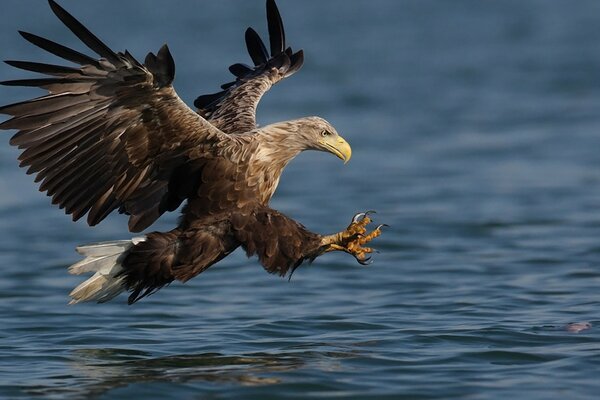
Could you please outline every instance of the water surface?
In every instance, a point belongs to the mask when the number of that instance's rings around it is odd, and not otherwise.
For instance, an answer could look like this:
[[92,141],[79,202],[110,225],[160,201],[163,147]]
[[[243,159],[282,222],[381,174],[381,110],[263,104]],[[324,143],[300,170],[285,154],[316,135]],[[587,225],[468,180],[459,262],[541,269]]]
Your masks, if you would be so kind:
[[[298,270],[291,282],[266,274],[255,260],[237,252],[185,285],[176,283],[130,308],[122,296],[110,304],[67,306],[68,292],[80,279],[67,274],[66,267],[78,259],[73,247],[84,242],[128,238],[124,216],[112,216],[95,229],[73,222],[44,197],[16,163],[17,151],[9,147],[6,133],[0,147],[0,398],[216,398],[353,398],[400,399],[591,398],[599,392],[600,328],[598,289],[600,285],[600,8],[598,1],[442,1],[342,0],[280,2],[290,44],[307,52],[302,72],[276,86],[261,102],[259,119],[262,124],[315,113],[329,119],[354,147],[353,160],[346,166],[326,153],[303,154],[287,168],[272,205],[319,233],[342,229],[357,210],[377,209],[377,221],[392,225],[375,244],[381,252],[371,267],[361,267],[345,254],[329,254]],[[265,33],[263,1],[165,2],[136,0],[121,3],[62,1],[114,49],[127,48],[139,58],[168,42],[177,64],[176,89],[187,102],[228,80],[227,65],[244,60],[243,30],[251,24]],[[0,38],[1,58],[56,61],[21,40],[16,30],[28,30],[74,46],[76,40],[54,19],[44,1],[4,1]],[[15,102],[37,93],[7,87],[0,91],[1,103]],[[176,215],[167,215],[151,228],[168,231],[176,223]],[[565,328],[569,322],[589,322],[592,327],[576,333]],[[2,80],[26,76],[6,66],[0,70]]]

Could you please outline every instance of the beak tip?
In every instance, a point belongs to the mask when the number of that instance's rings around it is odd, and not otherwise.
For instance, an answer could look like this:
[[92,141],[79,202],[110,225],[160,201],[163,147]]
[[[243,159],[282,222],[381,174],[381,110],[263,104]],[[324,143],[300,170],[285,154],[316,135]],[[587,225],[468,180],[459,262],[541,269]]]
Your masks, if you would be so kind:
[[352,150],[350,146],[343,138],[340,137],[334,142],[324,140],[320,140],[319,143],[322,147],[321,148],[322,150],[330,152],[342,160],[344,164],[348,163],[352,155]]

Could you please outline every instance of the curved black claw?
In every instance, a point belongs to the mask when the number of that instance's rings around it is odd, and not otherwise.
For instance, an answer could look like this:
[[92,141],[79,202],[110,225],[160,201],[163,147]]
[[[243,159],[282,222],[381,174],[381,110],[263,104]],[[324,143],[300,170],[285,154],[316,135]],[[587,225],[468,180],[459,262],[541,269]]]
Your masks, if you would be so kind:
[[377,212],[373,210],[368,210],[368,211],[355,214],[353,218],[352,219],[352,223],[357,223],[361,221],[366,217],[372,214],[374,214]]
[[362,259],[356,258],[359,263],[359,264],[364,265],[364,266],[369,265],[373,263],[373,259],[372,261],[371,257],[366,257],[368,258]]
[[365,216],[366,214],[364,212],[360,212],[360,213],[355,214],[352,219],[352,223],[357,223],[362,220]]

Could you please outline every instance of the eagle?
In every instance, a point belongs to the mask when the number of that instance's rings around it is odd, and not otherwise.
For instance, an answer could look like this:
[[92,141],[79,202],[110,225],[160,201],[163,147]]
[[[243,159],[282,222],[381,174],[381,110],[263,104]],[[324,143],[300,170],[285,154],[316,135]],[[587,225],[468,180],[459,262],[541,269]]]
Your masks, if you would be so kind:
[[156,53],[149,53],[142,64],[127,51],[115,52],[53,0],[49,0],[50,9],[66,27],[97,56],[91,56],[31,33],[19,32],[26,41],[72,64],[62,65],[24,61],[5,61],[10,66],[44,75],[40,77],[0,82],[6,86],[38,87],[48,91],[44,96],[0,107],[0,112],[11,117],[0,125],[2,130],[17,130],[9,143],[22,150],[19,160],[51,200],[76,221],[85,216],[90,227],[98,224],[114,211],[128,215],[128,231],[136,233],[146,230],[165,212],[175,211],[185,202],[177,227],[167,232],[151,232],[139,237],[79,246],[76,250],[85,258],[68,268],[71,274],[94,274],[70,292],[71,304],[87,301],[107,302],[122,292],[129,292],[128,303],[132,304],[176,280],[186,282],[242,246],[249,257],[256,255],[267,272],[289,277],[304,261],[311,262],[324,253],[342,251],[351,254],[360,264],[367,264],[374,249],[364,246],[381,233],[383,224],[371,229],[371,212],[357,213],[346,228],[335,234],[323,235],[309,231],[304,226],[269,206],[282,172],[288,163],[304,150],[317,150],[331,153],[347,163],[351,156],[351,147],[326,120],[314,116],[260,126],[256,123],[256,109],[261,98],[273,85],[297,72],[304,63],[303,52],[287,48],[282,20],[274,0],[266,1],[269,42],[269,50],[253,28],[245,31],[245,41],[253,66],[237,63],[228,67],[235,79],[222,85],[217,93],[199,96],[194,102],[195,110],[186,105],[174,90],[175,63],[166,44]]

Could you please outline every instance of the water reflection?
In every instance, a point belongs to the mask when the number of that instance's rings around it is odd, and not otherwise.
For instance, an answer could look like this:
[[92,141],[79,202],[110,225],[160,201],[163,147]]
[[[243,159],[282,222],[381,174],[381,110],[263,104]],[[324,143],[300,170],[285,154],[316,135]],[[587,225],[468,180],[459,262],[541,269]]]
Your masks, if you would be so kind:
[[254,353],[242,355],[227,355],[218,353],[182,354],[151,358],[147,353],[123,349],[79,349],[74,351],[71,365],[73,373],[89,383],[81,387],[87,396],[96,396],[116,388],[143,382],[177,382],[202,381],[222,383],[236,383],[242,385],[264,385],[278,383],[280,378],[260,376],[269,373],[297,369],[304,363],[301,357],[287,354],[277,355],[261,353]]
[[94,398],[104,395],[113,390],[134,384],[200,382],[247,386],[271,385],[281,383],[282,379],[279,373],[296,370],[316,361],[318,368],[332,369],[337,359],[357,357],[357,349],[335,350],[328,344],[316,344],[316,346],[327,345],[328,351],[314,350],[314,346],[296,346],[278,354],[259,352],[236,355],[217,353],[179,354],[157,357],[152,357],[148,352],[119,348],[87,348],[72,350],[69,363],[72,373],[68,376],[56,376],[54,380],[46,381],[44,385],[31,386],[25,391],[30,395],[38,395],[47,398]]

